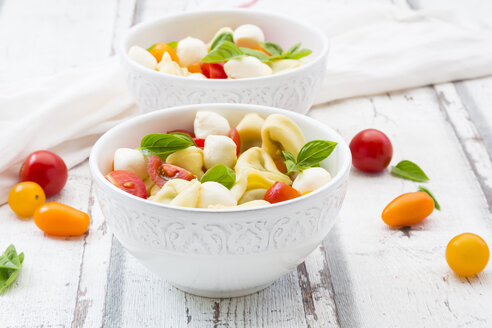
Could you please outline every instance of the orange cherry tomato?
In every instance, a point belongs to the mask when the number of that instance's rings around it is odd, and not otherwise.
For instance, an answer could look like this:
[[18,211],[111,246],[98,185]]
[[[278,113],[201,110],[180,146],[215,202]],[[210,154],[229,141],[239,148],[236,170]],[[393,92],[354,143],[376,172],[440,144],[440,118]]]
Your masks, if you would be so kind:
[[127,171],[121,170],[117,170],[111,172],[105,176],[106,179],[118,188],[123,190],[133,195],[146,199],[147,197],[147,192],[145,184],[135,173]]
[[241,142],[240,144],[240,138],[238,130],[234,127],[232,127],[229,132],[228,136],[233,140],[236,145],[236,153],[238,157],[240,153]]
[[29,181],[25,181],[18,184],[13,187],[10,192],[8,196],[8,203],[11,209],[20,217],[28,217],[32,216],[36,209],[43,204],[44,204],[46,197],[44,192],[40,185],[34,182]]
[[405,226],[415,224],[423,220],[433,212],[434,208],[434,201],[426,192],[412,192],[410,193],[406,193],[396,198],[386,206],[382,213],[382,218],[385,223],[391,226]]
[[180,64],[179,58],[173,48],[171,47],[167,44],[162,42],[159,42],[154,44],[150,49],[149,47],[149,52],[155,57],[158,62],[160,62],[162,58],[164,53],[167,52],[170,56],[173,61],[179,64]]
[[295,198],[299,197],[301,196],[300,192],[288,185],[282,182],[277,181],[269,188],[265,194],[264,199],[265,200],[271,203],[276,203],[281,202]]
[[484,240],[478,235],[471,233],[464,233],[454,237],[447,245],[445,256],[449,266],[456,273],[461,276],[466,277],[472,276],[481,272],[487,265],[490,255],[488,246]]
[[188,71],[191,73],[202,73],[202,70],[199,62],[195,63],[194,63],[189,66],[188,67]]
[[84,234],[88,229],[90,225],[90,219],[89,215],[83,212],[64,204],[53,202],[42,205],[34,212],[33,219],[38,228],[45,232],[46,234],[54,236],[78,236]]

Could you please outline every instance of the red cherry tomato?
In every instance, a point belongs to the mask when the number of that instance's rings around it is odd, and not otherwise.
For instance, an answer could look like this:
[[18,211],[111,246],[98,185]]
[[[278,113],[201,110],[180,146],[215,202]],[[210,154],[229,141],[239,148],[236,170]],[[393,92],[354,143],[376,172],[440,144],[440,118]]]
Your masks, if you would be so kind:
[[275,159],[274,162],[277,168],[281,173],[286,174],[288,170],[287,169],[286,164],[285,166],[285,161],[281,159]]
[[226,79],[227,77],[223,67],[224,63],[201,63],[201,66],[202,72],[207,78],[214,79]]
[[197,147],[202,147],[203,149],[204,145],[205,139],[199,138],[193,138],[194,141]]
[[302,196],[300,192],[288,185],[282,182],[277,181],[269,188],[265,194],[264,199],[265,200],[271,203],[277,203]]
[[61,157],[54,153],[46,150],[42,150],[31,153],[27,158],[23,164],[20,171],[20,181],[30,181],[35,182],[42,187],[47,197],[54,195],[61,191],[65,185],[68,177],[68,173],[66,165]]
[[228,136],[233,140],[236,145],[236,153],[238,157],[240,153],[240,146],[241,146],[239,133],[237,129],[234,127],[232,127],[229,132]]
[[352,155],[352,162],[355,167],[363,171],[374,173],[384,170],[389,164],[392,158],[393,150],[391,142],[387,136],[381,131],[374,129],[366,129],[355,135],[350,143],[350,148]]
[[167,132],[167,134],[179,132],[177,133],[183,133],[188,135],[192,138],[196,138],[195,137],[194,133],[191,132],[187,130],[181,129],[175,129],[177,130],[172,130]]
[[117,187],[133,195],[146,199],[147,197],[147,192],[146,187],[144,183],[137,175],[132,172],[121,170],[111,171],[108,175],[104,176],[107,180]]
[[147,168],[149,175],[155,184],[161,187],[168,181],[173,179],[178,178],[190,181],[196,178],[192,173],[183,168],[169,164],[164,163],[159,157],[154,155],[149,158],[149,162]]

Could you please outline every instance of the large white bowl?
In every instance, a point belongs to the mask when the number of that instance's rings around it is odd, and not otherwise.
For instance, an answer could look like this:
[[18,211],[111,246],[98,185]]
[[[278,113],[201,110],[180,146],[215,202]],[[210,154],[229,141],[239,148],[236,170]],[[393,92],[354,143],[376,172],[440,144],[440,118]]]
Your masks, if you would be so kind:
[[[321,31],[312,26],[291,18],[270,13],[241,9],[231,9],[229,10],[203,11],[176,14],[136,25],[127,32],[122,41],[119,52],[124,69],[128,74],[129,86],[140,108],[145,112],[178,105],[216,102],[229,103],[244,103],[265,105],[283,108],[306,114],[312,104],[316,93],[324,76],[328,49],[328,41]],[[168,75],[144,67],[127,57],[130,46],[136,45],[146,48],[157,42],[179,40],[189,36],[197,37],[205,41],[210,40],[219,28],[226,26],[234,28],[245,23],[255,24],[261,27],[267,40],[278,43],[285,49],[301,41],[303,46],[310,49],[314,52],[309,56],[310,62],[300,68],[265,77],[230,80],[209,79],[205,80]]]
[[[96,142],[90,156],[90,166],[95,185],[96,194],[109,227],[121,244],[147,267],[180,289],[198,295],[212,297],[228,297],[248,294],[264,288],[282,275],[291,271],[300,263],[320,244],[334,224],[345,194],[351,162],[351,155],[347,144],[333,129],[306,116],[288,111],[264,106],[237,104],[206,104],[183,106],[156,111],[129,120],[111,129]],[[115,150],[121,147],[138,147],[142,137],[150,133],[160,133],[178,128],[191,129],[197,110],[209,110],[225,115],[234,126],[247,112],[256,112],[265,117],[273,113],[280,113],[290,117],[299,125],[308,140],[323,139],[339,142],[334,152],[321,164],[332,173],[333,178],[330,183],[307,195],[288,201],[257,208],[220,210],[200,209],[171,206],[153,202],[136,197],[115,187],[103,177],[110,172]]]

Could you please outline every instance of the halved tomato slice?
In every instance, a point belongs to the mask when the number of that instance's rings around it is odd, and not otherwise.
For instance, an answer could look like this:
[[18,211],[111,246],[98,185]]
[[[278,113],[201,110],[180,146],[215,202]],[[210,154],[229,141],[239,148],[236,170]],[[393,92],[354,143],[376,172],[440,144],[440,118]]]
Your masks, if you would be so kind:
[[147,197],[147,192],[146,187],[144,183],[137,175],[132,172],[121,170],[116,170],[118,171],[113,171],[104,177],[114,185],[120,189],[124,190],[124,191],[136,196],[146,199]]
[[160,157],[154,155],[149,158],[148,166],[147,168],[149,175],[155,184],[161,187],[168,181],[173,179],[178,178],[190,181],[196,178],[194,175],[185,169],[174,165],[164,163]]
[[234,127],[232,127],[229,132],[228,136],[233,140],[236,145],[236,153],[238,157],[240,153],[240,146],[241,146],[239,133],[237,129]]
[[197,147],[202,147],[203,149],[204,145],[205,139],[199,138],[193,138],[193,140],[195,143]]
[[200,64],[203,75],[204,75],[208,78],[213,79],[225,79],[227,78],[227,74],[225,72],[223,67],[224,63],[202,63]]
[[288,185],[282,182],[277,181],[269,188],[265,194],[264,199],[265,200],[271,203],[277,203],[302,196],[300,192]]

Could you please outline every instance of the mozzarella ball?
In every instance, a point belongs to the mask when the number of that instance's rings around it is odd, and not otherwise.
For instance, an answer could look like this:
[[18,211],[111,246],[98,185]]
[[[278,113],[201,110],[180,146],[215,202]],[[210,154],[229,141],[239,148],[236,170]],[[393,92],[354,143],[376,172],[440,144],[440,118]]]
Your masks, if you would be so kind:
[[195,137],[205,139],[209,135],[228,135],[230,128],[229,121],[228,123],[227,119],[217,113],[205,111],[201,111],[196,114],[194,122],[194,127]]
[[224,64],[224,70],[229,78],[245,78],[265,76],[272,74],[272,69],[267,65],[261,62],[258,58],[251,56],[247,56],[245,57],[241,57],[236,59],[232,59],[228,61]]
[[302,194],[304,193],[313,191],[321,187],[326,184],[331,180],[331,176],[329,172],[323,168],[319,167],[313,167],[305,170],[297,176],[292,185],[293,188],[297,190]]
[[128,148],[120,148],[115,151],[114,157],[114,170],[121,170],[128,171],[134,173],[143,180],[147,178],[148,175],[147,170],[147,161],[145,157],[139,150]]
[[220,204],[225,207],[230,206],[235,206],[237,203],[236,199],[231,194],[230,190],[221,184],[213,181],[208,181],[201,184],[201,185],[198,203],[198,208],[209,208],[209,206],[216,206]]
[[240,47],[246,47],[255,49],[261,46],[261,43],[265,41],[265,38],[262,30],[258,26],[251,24],[245,24],[236,28],[233,34],[234,43]]
[[177,49],[177,54],[179,58],[180,62],[182,66],[187,67],[194,63],[199,62],[203,57],[207,55],[207,47],[203,41],[196,38],[188,37],[178,42]]
[[236,145],[232,139],[228,137],[220,135],[210,135],[206,137],[203,151],[205,168],[208,169],[218,164],[223,164],[229,167],[229,168],[233,168],[235,164],[237,159],[236,154]]
[[185,72],[179,65],[179,64],[173,61],[170,56],[167,52],[165,52],[161,60],[157,66],[157,70],[161,72],[173,75],[182,76],[186,75],[187,69]]
[[303,64],[304,63],[299,60],[291,59],[284,59],[280,60],[277,60],[272,62],[270,65],[274,74],[284,71],[290,70],[302,66]]
[[138,46],[132,46],[129,51],[128,54],[129,58],[142,65],[153,70],[155,70],[157,65],[157,61],[156,59],[150,52],[143,48]]

